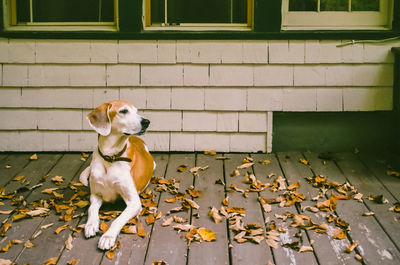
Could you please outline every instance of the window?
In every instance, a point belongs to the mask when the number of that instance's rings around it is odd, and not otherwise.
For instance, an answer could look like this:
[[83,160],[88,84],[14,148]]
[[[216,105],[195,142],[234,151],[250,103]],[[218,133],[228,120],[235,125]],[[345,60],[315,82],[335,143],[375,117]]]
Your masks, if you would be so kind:
[[392,0],[282,0],[282,29],[370,29],[390,29],[391,21],[390,11],[392,10]]
[[245,29],[251,28],[252,24],[253,0],[166,0],[145,0],[145,25],[146,29],[161,29],[165,30],[172,29],[199,29],[206,28],[237,29],[241,27]]
[[103,29],[110,28],[116,29],[118,18],[117,20],[118,0],[7,0],[5,3],[5,10],[9,10],[8,17],[5,24],[14,29],[20,28],[25,29],[28,27],[35,29],[44,29],[53,28],[57,25],[57,30],[61,29],[76,29],[77,25],[81,29],[95,29],[97,26]]

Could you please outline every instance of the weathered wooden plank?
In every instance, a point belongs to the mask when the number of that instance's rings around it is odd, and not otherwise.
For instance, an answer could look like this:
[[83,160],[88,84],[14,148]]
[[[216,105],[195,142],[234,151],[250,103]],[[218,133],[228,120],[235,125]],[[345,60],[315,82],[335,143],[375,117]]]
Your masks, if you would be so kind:
[[[186,264],[187,256],[187,244],[184,235],[185,233],[178,234],[172,227],[172,225],[167,227],[162,227],[162,224],[165,218],[162,218],[154,224],[145,260],[145,264],[150,264],[154,261],[164,260],[169,264],[176,264],[174,265]],[[193,184],[193,175],[187,170],[182,173],[177,172],[177,167],[181,165],[186,165],[190,168],[195,166],[195,154],[171,154],[170,157],[166,174],[166,179],[175,179],[180,181],[180,186],[179,191],[184,193],[187,188]],[[166,203],[164,199],[174,197],[167,192],[161,192],[158,210],[162,212],[165,216],[170,209],[181,206],[181,201],[177,201],[173,203]],[[178,213],[172,213],[171,216],[175,215],[188,220],[190,216],[188,212],[180,212]]]
[[[308,231],[300,230],[302,235],[302,245],[312,246],[307,238],[316,242],[312,245],[314,252],[317,256],[322,264],[352,264],[353,260],[349,261],[349,257],[344,256],[343,250],[334,250],[333,247],[335,243],[325,235],[319,234],[313,231]],[[314,222],[321,224],[326,222],[325,218],[320,214],[316,215],[309,212],[302,212],[294,206],[286,207],[281,207],[277,204],[273,204],[271,213],[265,215],[276,222],[277,225],[282,227],[288,232],[281,234],[282,243],[288,243],[300,240],[294,236],[299,230],[290,226],[289,220],[283,223],[281,219],[275,218],[275,214],[284,215],[287,211],[294,214],[299,213],[303,215],[310,216]],[[310,252],[300,253],[291,249],[281,247],[277,249],[273,249],[276,264],[317,264],[316,256]],[[254,164],[254,170],[258,179],[262,180],[271,174],[278,176],[284,176],[278,160],[275,155],[263,155],[257,154],[252,156],[256,162],[263,160],[270,160],[270,165],[262,165],[259,163]],[[315,191],[310,188],[309,184],[304,181],[304,175],[300,174],[297,167],[302,165],[292,161],[284,157],[285,161],[282,161],[282,166],[289,184],[299,181],[300,185],[298,192],[305,194],[314,194]],[[284,191],[276,194],[269,189],[262,191],[260,195],[265,198],[275,198]],[[303,206],[314,206],[309,197],[300,204]],[[269,181],[272,183],[275,177],[273,176]],[[358,262],[354,260],[354,265]]]
[[195,179],[195,188],[200,193],[199,197],[194,199],[200,207],[198,211],[201,217],[197,218],[192,217],[192,225],[199,227],[204,227],[213,231],[216,235],[216,241],[211,242],[193,243],[190,245],[189,254],[189,264],[197,265],[195,264],[229,264],[228,244],[229,244],[226,219],[217,224],[208,215],[208,213],[212,206],[213,206],[219,209],[221,205],[221,201],[225,198],[225,190],[223,185],[215,184],[218,179],[224,179],[223,164],[222,160],[216,160],[215,157],[201,154],[197,154],[196,166],[204,167],[205,166],[210,166],[207,170],[199,172]]
[[[260,244],[256,244],[248,242],[243,243],[239,243],[233,240],[235,234],[231,231],[229,231],[232,245],[231,254],[232,264],[264,264],[269,261],[273,261],[273,259],[271,251],[265,240],[261,241]],[[258,194],[250,192],[248,198],[245,198],[241,193],[234,191],[236,192],[229,193],[229,207],[241,207],[246,208],[245,216],[243,220],[245,224],[252,223],[257,223],[263,226],[264,222],[263,215],[258,200]],[[241,175],[239,176],[231,177],[231,173],[239,166],[240,166],[245,155],[241,154],[228,154],[230,155],[225,155],[231,159],[225,161],[225,173],[227,190],[232,183],[238,187],[238,188],[246,190],[248,189],[248,185],[244,183],[245,177],[246,169],[241,170]]]
[[364,164],[378,179],[387,190],[395,197],[397,201],[400,201],[400,177],[390,176],[387,173],[388,170],[394,170],[400,173],[400,161],[397,161],[396,157],[387,154],[383,154],[378,155],[375,153],[365,153],[361,152],[359,155],[360,159]]
[[[29,155],[25,154],[10,154],[10,155],[0,162],[0,187],[4,186],[30,162],[29,157]],[[12,166],[8,169],[5,167],[8,165]]]
[[[382,250],[380,257],[386,260],[391,260],[390,256],[396,260],[400,261],[400,224],[396,219],[397,214],[389,211],[388,212],[389,204],[378,204],[372,201],[368,200],[367,196],[372,195],[382,195],[392,203],[396,201],[396,200],[381,184],[364,166],[357,158],[354,154],[337,154],[338,159],[337,163],[350,183],[356,187],[359,191],[365,195],[364,202],[367,206],[369,210],[373,211],[375,214],[374,216],[382,227],[387,234],[387,236],[382,235],[382,240],[385,244],[376,243]],[[397,247],[393,246],[392,242],[387,238],[390,238]],[[385,249],[392,254],[384,252]],[[377,236],[374,241],[378,241]]]
[[[57,235],[54,230],[63,225],[68,224],[69,227],[75,227],[80,219],[72,219],[70,222],[60,221],[58,216],[53,210],[50,215],[42,219],[41,226],[53,223],[54,225],[50,228],[43,230],[39,227],[34,233],[41,231],[43,232],[36,238],[30,241],[37,246],[33,248],[24,248],[16,260],[16,263],[21,264],[32,264],[33,261],[43,263],[50,258],[59,256],[69,235],[73,233],[68,228]],[[49,172],[49,176],[43,184],[45,184],[28,197],[29,202],[45,199],[48,199],[50,195],[40,193],[40,190],[48,188],[57,187],[51,180],[52,177],[57,176],[62,176],[64,180],[62,186],[66,186],[71,180],[79,181],[79,174],[89,165],[89,161],[84,162],[80,160],[81,156],[80,154],[65,154],[53,169]],[[73,193],[70,188],[56,191],[64,195],[64,201],[69,199]],[[77,209],[74,214],[78,214],[85,211],[85,209]]]
[[[18,174],[26,176],[25,179],[30,182],[30,187],[40,182],[42,176],[46,175],[52,169],[62,156],[59,154],[40,154],[38,160],[32,161]],[[41,218],[35,218],[31,219],[27,219],[17,222],[7,221],[13,225],[8,231],[6,236],[2,240],[1,245],[5,245],[10,240],[16,239],[24,241],[28,240],[36,229],[40,224],[42,220]],[[24,245],[15,245],[10,248],[8,252],[0,254],[0,258],[9,259],[14,260],[21,251]],[[16,190],[22,186],[20,182],[13,181],[8,184],[5,187],[7,191],[12,191]],[[1,210],[10,210],[16,208],[10,204],[10,201],[6,201],[4,205],[0,207]],[[26,200],[31,192],[30,190],[23,190],[25,191],[18,192],[16,196],[23,196]]]
[[[363,213],[369,211],[369,210],[364,204],[352,199],[351,200],[339,201],[337,205],[337,213],[341,219],[349,223],[351,229],[349,233],[350,236],[353,241],[357,241],[360,245],[357,247],[357,251],[363,256],[366,264],[393,264],[393,260],[398,260],[398,252],[394,244],[390,240],[377,221],[372,217],[361,216]],[[334,161],[329,159],[325,161],[326,165],[322,164],[323,160],[319,158],[317,154],[313,153],[305,153],[307,159],[310,163],[313,170],[316,175],[327,175],[329,179],[342,183],[348,181],[342,172],[342,168],[339,169],[336,164],[342,159]],[[354,185],[357,190],[359,185]],[[391,256],[392,259],[387,258]]]
[[[150,238],[153,225],[146,225],[144,218],[140,218],[143,223],[144,227],[146,231],[146,237],[142,238],[136,235],[122,234],[119,235],[118,240],[121,244],[121,248],[116,250],[115,254],[115,258],[111,260],[104,256],[101,265],[116,264],[123,264],[140,265],[144,264],[147,249]],[[164,177],[168,163],[169,154],[154,154],[153,156],[156,162],[157,166],[153,176],[157,177]],[[159,193],[154,191],[155,185],[151,183],[148,188],[152,191],[155,196],[154,200],[158,203]]]

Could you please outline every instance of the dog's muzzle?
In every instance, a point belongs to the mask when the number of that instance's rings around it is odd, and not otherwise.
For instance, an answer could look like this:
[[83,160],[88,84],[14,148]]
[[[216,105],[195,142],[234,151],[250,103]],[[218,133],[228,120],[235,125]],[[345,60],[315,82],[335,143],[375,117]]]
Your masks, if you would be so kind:
[[138,135],[141,135],[145,133],[150,124],[150,120],[144,118],[141,120],[141,124],[142,128],[140,132],[139,131]]

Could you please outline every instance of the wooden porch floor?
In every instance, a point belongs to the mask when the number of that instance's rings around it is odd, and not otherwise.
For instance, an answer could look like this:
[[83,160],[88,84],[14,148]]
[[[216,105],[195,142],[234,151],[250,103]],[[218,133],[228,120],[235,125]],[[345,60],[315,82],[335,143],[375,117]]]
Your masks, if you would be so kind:
[[[395,203],[400,201],[400,177],[393,176],[400,170],[400,157],[389,154],[346,153],[323,155],[308,152],[271,154],[218,154],[214,156],[194,153],[164,154],[153,154],[158,165],[154,177],[159,180],[150,185],[145,206],[157,206],[150,209],[150,215],[156,216],[154,224],[148,214],[140,217],[138,224],[132,223],[131,230],[136,229],[136,234],[121,233],[118,239],[121,245],[112,253],[100,251],[96,246],[101,232],[94,238],[86,239],[79,229],[87,220],[86,194],[87,188],[77,185],[80,173],[89,163],[90,157],[83,161],[81,153],[38,153],[38,160],[30,160],[31,154],[0,154],[0,183],[1,191],[0,220],[2,224],[0,242],[0,264],[6,264],[4,259],[20,264],[73,264],[74,259],[79,264],[150,264],[162,260],[171,265],[187,264],[191,265],[216,264],[272,264],[281,265],[296,264],[301,265],[320,264],[400,264],[400,214],[389,210]],[[182,217],[184,224],[207,228],[215,233],[216,238],[213,242],[197,241],[203,234],[192,230],[192,241],[188,248],[187,232],[175,230],[176,222],[163,227],[168,217]],[[318,201],[328,203],[323,211],[323,205],[318,208],[312,199],[321,193],[318,182],[308,183],[305,178],[317,175],[327,176],[329,181],[347,185],[341,185],[322,194]],[[230,212],[229,220],[220,212],[223,221],[216,223],[209,215],[210,207],[221,208],[223,199],[229,196],[225,210]],[[107,225],[114,216],[108,211],[123,210],[123,202],[103,206],[102,216]],[[240,176],[230,176],[247,156],[253,158],[255,165],[239,170]],[[272,199],[285,194],[286,201],[262,206],[257,198]],[[371,195],[383,195],[389,203],[380,204],[367,198]],[[355,200],[350,185],[363,195],[362,202]],[[338,195],[351,195],[349,199],[338,199],[336,207],[331,193]],[[167,214],[171,209],[183,206],[181,202],[190,209]],[[193,186],[192,194],[178,195],[174,193],[173,184],[181,194]],[[199,171],[197,176],[189,171],[194,167],[209,167]],[[345,248],[355,242],[359,245],[348,254]],[[346,231],[343,239],[334,239],[339,231]],[[62,181],[56,185],[54,176],[62,176]],[[292,204],[292,200],[297,199],[306,196],[305,200]],[[176,171],[182,164],[188,168],[182,172]],[[329,215],[339,217],[329,223],[327,219]],[[291,242],[294,249],[282,246]],[[374,212],[374,215],[364,216],[365,212]],[[260,183],[273,185],[260,188]],[[314,228],[305,216],[311,217]],[[254,191],[245,192],[253,185]],[[298,252],[299,248],[312,251]],[[56,214],[55,208],[60,209],[60,214]],[[246,171],[250,177],[245,181]],[[29,217],[39,213],[43,216]],[[288,207],[279,207],[286,202]],[[40,211],[32,212],[35,206]],[[248,240],[242,244],[236,241]],[[151,196],[156,204],[152,205]]]

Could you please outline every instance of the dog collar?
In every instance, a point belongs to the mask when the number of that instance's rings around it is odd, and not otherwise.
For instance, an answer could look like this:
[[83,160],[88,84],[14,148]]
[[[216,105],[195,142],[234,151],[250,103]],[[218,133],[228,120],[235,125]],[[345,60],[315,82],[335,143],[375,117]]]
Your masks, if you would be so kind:
[[118,153],[114,155],[110,156],[102,154],[99,147],[98,146],[98,151],[101,157],[106,161],[110,163],[112,163],[118,161],[132,162],[132,160],[130,158],[126,157],[121,157],[122,154],[126,151],[127,147],[127,145],[125,145],[123,149]]

